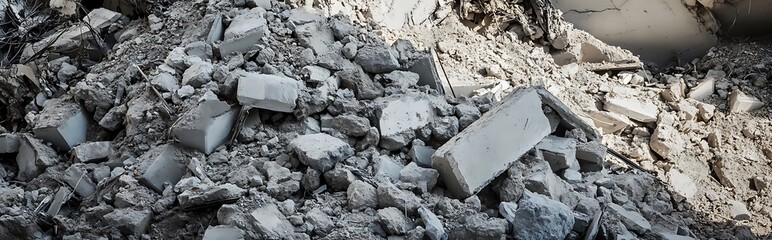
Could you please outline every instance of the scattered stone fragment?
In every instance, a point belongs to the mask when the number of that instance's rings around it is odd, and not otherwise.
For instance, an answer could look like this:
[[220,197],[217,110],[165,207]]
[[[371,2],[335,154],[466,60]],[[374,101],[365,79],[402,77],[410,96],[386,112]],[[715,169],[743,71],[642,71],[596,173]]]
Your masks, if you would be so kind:
[[341,161],[353,155],[354,151],[348,143],[324,133],[319,133],[317,134],[303,135],[296,138],[290,142],[289,147],[295,151],[302,163],[322,172],[330,171],[338,161]]
[[409,153],[410,156],[414,163],[421,167],[430,168],[431,166],[431,158],[435,151],[435,150],[429,147],[413,144]]
[[668,178],[671,185],[676,193],[683,197],[687,199],[691,199],[697,193],[698,189],[696,183],[692,179],[692,178],[685,174],[673,168],[672,167],[668,174]]
[[[517,91],[488,112],[477,121],[438,149],[432,157],[432,167],[438,170],[445,183],[446,187],[454,194],[460,197],[467,197],[477,192],[502,172],[513,162],[517,160],[550,133],[551,129],[547,119],[542,112],[542,101],[534,88]],[[509,132],[501,132],[505,130]]]
[[205,232],[202,240],[234,240],[245,239],[245,231],[238,228],[239,227],[224,225],[220,225],[216,226],[209,226]]
[[204,190],[198,189],[189,189],[178,195],[177,198],[182,209],[193,209],[199,207],[206,207],[218,204],[231,203],[237,201],[240,197],[246,193],[246,190],[242,189],[235,185],[228,183],[213,187]]
[[7,133],[4,133],[0,134],[0,154],[13,153],[15,153],[19,151],[20,145],[20,138],[17,134]]
[[420,199],[414,194],[412,192],[400,190],[400,189],[390,182],[382,182],[378,184],[376,191],[378,198],[378,208],[395,207],[402,211],[406,211],[413,214],[420,205]]
[[66,183],[71,186],[80,197],[85,198],[89,197],[94,194],[95,189],[96,185],[91,179],[87,171],[85,164],[79,163],[78,164],[74,164],[65,170],[63,178]]
[[[266,185],[266,192],[270,194],[273,197],[279,200],[284,200],[290,197],[294,193],[300,190],[300,183],[303,179],[303,176],[298,172],[292,172],[287,168],[280,165],[274,161],[263,163],[263,172],[268,178],[268,182]],[[316,181],[315,185],[319,186],[319,180],[317,175],[315,180],[307,179],[310,186],[312,181]],[[307,171],[309,173],[314,174],[318,174],[318,172]]]
[[332,52],[330,47],[335,41],[332,30],[325,23],[314,21],[296,27],[294,32],[300,46],[306,47],[312,49],[316,55],[322,55]]
[[406,146],[412,141],[415,136],[415,131],[428,125],[434,120],[435,116],[429,101],[419,95],[411,94],[402,96],[392,96],[375,100],[377,108],[375,113],[378,117],[378,125],[381,136],[379,145],[388,150],[396,150]]
[[441,221],[439,220],[435,214],[425,207],[418,208],[418,212],[422,220],[425,225],[426,231],[426,235],[432,240],[447,240],[448,236]]
[[378,178],[387,178],[391,180],[399,180],[401,171],[405,166],[396,161],[392,158],[386,155],[378,156],[378,160],[375,166],[375,176],[378,180]]
[[330,216],[325,213],[318,208],[314,208],[305,215],[306,222],[311,223],[314,227],[314,232],[322,236],[327,235],[334,227],[334,223]]
[[433,188],[437,181],[439,174],[436,170],[429,168],[425,168],[418,166],[415,162],[411,162],[411,163],[401,170],[399,174],[399,180],[405,182],[409,183],[419,189],[423,192],[429,192]]
[[746,94],[739,90],[734,90],[729,97],[729,101],[728,105],[729,107],[729,111],[733,113],[744,112],[748,112],[756,110],[764,106],[764,103],[757,98],[753,96],[746,95]]
[[400,88],[408,88],[412,86],[416,86],[419,80],[419,76],[417,73],[405,71],[401,71],[397,70],[383,75],[383,79],[390,85],[396,86]]
[[177,158],[179,151],[176,147],[167,144],[157,147],[141,156],[140,159],[148,164],[141,177],[139,180],[146,186],[159,193],[163,192],[165,185],[175,185],[182,177],[185,172],[186,165],[178,161]]
[[679,111],[680,111],[680,115],[682,115],[684,120],[688,120],[686,121],[692,120],[696,121],[699,113],[699,109],[691,103],[687,101],[680,101],[676,106]]
[[338,191],[346,190],[351,183],[357,180],[357,178],[350,170],[346,168],[340,167],[342,165],[336,165],[336,167],[331,170],[324,173],[323,175],[328,186],[332,189]]
[[712,95],[715,91],[716,78],[712,76],[706,76],[706,78],[696,86],[691,89],[688,95],[690,99],[691,98],[699,101],[703,101]]
[[190,67],[183,73],[182,84],[185,85],[189,85],[198,88],[211,81],[214,70],[213,64],[206,62],[200,62],[195,64]]
[[299,87],[297,81],[293,79],[281,76],[252,73],[246,73],[238,79],[238,85],[237,96],[238,100],[242,105],[249,106],[280,112],[292,112],[295,108],[298,97]]
[[258,230],[268,239],[279,239],[283,236],[287,236],[287,234],[294,232],[294,227],[279,210],[275,204],[268,204],[258,208],[251,212],[252,219],[258,227]]
[[203,41],[197,41],[187,44],[185,47],[185,51],[187,55],[199,57],[200,59],[205,60],[212,59],[213,55],[213,50],[211,45],[206,43]]
[[99,142],[91,142],[80,144],[74,147],[72,151],[76,161],[79,162],[89,163],[109,157],[113,153],[111,142],[107,141],[103,141]]
[[360,137],[366,135],[370,129],[370,123],[368,119],[363,117],[347,114],[343,115],[340,115],[334,118],[331,123],[331,127],[343,133],[351,136]]
[[716,107],[713,105],[705,103],[701,103],[696,104],[699,111],[699,114],[701,120],[706,122],[713,118],[715,111]]
[[655,122],[659,113],[657,106],[650,102],[643,102],[636,99],[630,98],[611,97],[607,97],[605,103],[604,108],[608,111],[624,115],[628,117],[637,121],[647,123],[651,122]]
[[108,225],[116,228],[121,231],[121,233],[129,235],[139,236],[145,233],[150,224],[152,217],[152,212],[148,210],[135,210],[127,208],[116,209],[112,212],[104,215],[104,219]]
[[354,62],[360,65],[366,71],[372,73],[384,73],[394,71],[400,67],[398,60],[385,45],[366,45],[358,50],[354,60]]
[[609,203],[607,208],[611,213],[616,215],[624,225],[626,228],[639,234],[643,234],[646,232],[651,230],[651,224],[639,213],[634,211],[630,211],[619,205],[613,203]]
[[607,148],[601,142],[596,140],[597,141],[581,142],[577,143],[576,153],[576,157],[579,162],[581,171],[596,171],[602,169],[602,165],[607,152]]
[[227,56],[235,52],[244,53],[254,49],[256,44],[258,44],[261,40],[269,31],[267,25],[267,21],[263,17],[265,13],[265,10],[260,8],[254,8],[248,11],[242,11],[235,17],[234,17],[229,26],[224,33],[224,40],[220,45],[220,56]]
[[168,73],[164,72],[161,73],[152,79],[152,84],[160,90],[168,92],[174,92],[178,89],[180,88],[180,84],[176,77]]
[[357,180],[350,184],[347,190],[348,207],[352,210],[362,210],[368,208],[376,208],[378,204],[378,199],[376,193],[376,188],[369,184],[361,180]]
[[595,127],[600,129],[604,133],[616,133],[621,131],[629,127],[634,125],[630,119],[624,115],[610,112],[594,111],[587,113],[593,122]]
[[63,150],[69,150],[74,146],[85,141],[88,127],[88,122],[87,118],[79,104],[74,101],[62,98],[46,100],[43,111],[39,114],[38,118],[34,125],[33,131],[35,136],[53,144],[56,147]]
[[301,71],[306,75],[308,76],[308,82],[313,83],[320,83],[324,82],[331,76],[331,72],[329,70],[322,67],[310,65],[308,66],[303,67]]
[[409,230],[413,228],[410,225],[409,220],[405,217],[403,212],[396,208],[392,207],[386,207],[388,208],[381,209],[377,211],[378,221],[387,233],[393,235],[401,235],[405,234]]
[[360,67],[348,67],[336,73],[336,76],[340,79],[341,87],[353,90],[355,94],[357,99],[364,100],[368,100],[375,99],[382,96],[384,92],[380,84],[378,84],[371,79],[369,75],[364,72]]
[[477,107],[469,104],[460,104],[455,106],[455,114],[457,118],[458,116],[459,122],[459,128],[463,129],[470,125],[475,121],[481,117],[481,113]]
[[753,178],[753,180],[754,186],[757,191],[763,191],[772,187],[772,175],[768,176],[757,176]]
[[729,200],[728,203],[732,219],[740,221],[750,220],[751,216],[751,215],[746,206],[743,202],[738,201],[734,200]]
[[59,160],[55,151],[50,147],[46,145],[40,140],[33,137],[29,134],[21,134],[20,139],[19,151],[16,157],[16,162],[19,168],[19,172],[17,178],[22,181],[30,181],[42,173],[47,168],[55,165]]
[[542,151],[545,160],[550,163],[550,166],[553,171],[559,171],[565,169],[569,169],[578,171],[580,168],[579,164],[576,158],[576,142],[574,139],[557,137],[552,135],[546,137],[536,145],[536,148]]
[[206,99],[184,114],[172,127],[171,131],[178,141],[184,145],[198,150],[206,154],[212,153],[214,149],[225,143],[229,138],[230,133],[238,114],[238,108],[229,106],[226,102],[215,99]]
[[650,145],[651,149],[664,158],[672,161],[674,156],[678,155],[685,148],[686,144],[677,129],[670,125],[664,124],[659,124],[655,129],[651,136]]

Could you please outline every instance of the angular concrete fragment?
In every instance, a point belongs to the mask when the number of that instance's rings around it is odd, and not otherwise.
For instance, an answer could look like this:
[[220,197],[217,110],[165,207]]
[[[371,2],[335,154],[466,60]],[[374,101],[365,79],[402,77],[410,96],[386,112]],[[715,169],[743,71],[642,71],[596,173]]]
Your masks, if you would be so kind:
[[295,108],[299,93],[299,86],[297,81],[293,79],[281,76],[252,73],[246,73],[238,79],[237,98],[240,103],[245,106],[250,106],[278,112],[292,112]]
[[447,240],[448,236],[441,221],[437,217],[437,216],[426,207],[422,207],[418,209],[419,216],[420,215],[423,222],[425,224],[426,234],[431,240]]
[[593,122],[595,127],[600,129],[604,133],[616,133],[622,131],[627,128],[635,124],[627,117],[621,114],[614,113],[610,112],[597,111],[593,111],[588,113]]
[[517,205],[518,207],[510,221],[514,227],[513,232],[515,239],[563,239],[571,230],[574,224],[574,219],[572,211],[567,206],[562,203],[538,194],[525,191],[522,196]]
[[238,108],[229,106],[226,102],[213,99],[208,99],[203,101],[183,115],[172,127],[171,131],[177,141],[184,145],[198,150],[206,154],[210,154],[215,149],[227,141],[237,117],[239,110]]
[[81,163],[77,163],[70,166],[64,173],[64,181],[74,189],[75,193],[82,198],[87,198],[94,194],[95,189],[96,185],[88,174],[85,164]]
[[558,98],[543,87],[537,86],[535,88],[542,100],[544,106],[543,109],[546,114],[549,110],[552,114],[556,113],[560,118],[559,126],[567,128],[568,130],[577,129],[583,133],[589,140],[600,140],[602,137],[600,133],[588,122],[582,117],[578,115]]
[[167,144],[152,149],[141,156],[140,159],[145,164],[149,164],[145,168],[139,180],[143,184],[149,188],[159,193],[162,193],[166,185],[175,185],[182,177],[186,170],[187,163],[181,162],[181,159],[178,159],[179,151],[175,146]]
[[378,183],[376,190],[377,195],[378,199],[378,208],[394,207],[406,212],[409,214],[414,214],[417,209],[421,206],[421,199],[412,192],[400,189],[395,185],[388,181]]
[[121,209],[116,209],[103,217],[107,224],[118,229],[122,234],[139,236],[145,233],[150,224],[152,217],[152,212],[149,210],[142,210],[142,211],[125,208]]
[[751,219],[751,215],[746,206],[743,202],[738,201],[734,200],[729,200],[728,202],[730,214],[731,214],[732,219],[740,221],[749,220]]
[[322,22],[313,21],[296,27],[294,32],[299,44],[304,47],[312,49],[316,55],[323,55],[331,52],[331,46],[335,41],[332,30],[327,25]]
[[56,147],[62,150],[69,150],[74,146],[85,141],[88,127],[88,120],[81,106],[76,102],[70,99],[59,98],[57,99],[51,99],[45,102],[45,106],[34,125],[33,131],[35,136],[53,144]]
[[686,147],[686,143],[679,131],[672,126],[665,124],[659,124],[655,129],[651,136],[650,145],[651,149],[661,156],[666,159],[673,160],[673,157],[680,153]]
[[418,188],[423,192],[428,192],[432,190],[437,181],[439,174],[435,169],[419,167],[415,162],[411,162],[411,163],[401,170],[399,176],[399,180],[403,182],[409,183],[414,186]]
[[194,64],[184,71],[182,81],[182,85],[189,85],[198,88],[211,81],[214,70],[213,64],[206,62],[199,62]]
[[50,216],[54,216],[58,214],[64,204],[65,203],[70,199],[72,192],[66,187],[60,187],[56,194],[55,195],[46,213]]
[[379,98],[375,100],[377,121],[381,136],[380,141],[380,146],[389,150],[395,150],[403,147],[410,143],[415,136],[415,131],[428,125],[434,121],[435,115],[429,100],[417,94],[409,94],[399,96],[395,95],[383,98]]
[[202,240],[236,240],[245,239],[246,234],[244,230],[239,229],[238,227],[225,225],[221,225],[217,226],[209,226],[205,232]]
[[354,59],[354,62],[358,64],[366,71],[370,73],[384,73],[394,71],[400,67],[399,62],[387,46],[383,45],[366,45],[357,51],[357,54]]
[[352,136],[359,137],[363,136],[367,134],[371,126],[369,120],[366,118],[349,114],[344,115],[340,115],[334,118],[331,122],[331,127],[345,134]]
[[16,157],[16,162],[19,169],[17,179],[24,181],[28,181],[33,179],[42,173],[48,167],[55,166],[58,162],[57,153],[50,147],[46,145],[40,140],[33,137],[29,134],[21,134],[20,141],[19,151]]
[[409,71],[417,73],[419,76],[418,86],[428,86],[433,89],[437,90],[441,94],[446,94],[452,96],[452,90],[444,70],[433,48],[430,48],[430,53],[426,55],[419,57],[412,66],[408,68]]
[[640,234],[644,234],[647,231],[651,230],[651,224],[639,213],[634,211],[630,211],[619,205],[613,203],[609,203],[607,208],[611,214],[615,214],[624,225],[630,230]]
[[302,135],[292,140],[289,145],[289,148],[296,152],[300,161],[304,164],[319,171],[324,172],[331,170],[337,162],[344,160],[354,154],[354,151],[348,143],[324,133],[316,133],[318,134]]
[[110,141],[103,141],[99,142],[91,142],[80,144],[74,147],[72,151],[75,158],[76,162],[81,162],[85,163],[94,162],[98,160],[104,159],[110,156],[113,152],[112,146]]
[[435,150],[430,147],[413,144],[409,153],[410,156],[413,162],[417,164],[418,166],[423,167],[431,167],[431,158],[435,151]]
[[378,161],[375,164],[375,178],[379,179],[382,178],[387,178],[391,180],[399,180],[401,171],[405,166],[389,156],[382,155],[377,158]]
[[281,213],[275,204],[269,204],[251,211],[251,215],[257,225],[259,232],[263,233],[268,239],[278,239],[282,236],[287,236],[287,234],[294,232],[294,228],[290,222],[286,219],[285,215]]
[[551,135],[546,137],[536,145],[536,148],[542,151],[544,158],[550,165],[552,171],[559,171],[565,169],[569,169],[578,171],[580,168],[579,163],[576,158],[576,142],[574,139],[557,137]]
[[436,151],[432,157],[432,167],[438,170],[449,190],[458,197],[466,197],[476,193],[502,172],[506,170],[512,162],[517,160],[551,132],[551,128],[546,117],[542,111],[542,103],[539,95],[534,88],[530,88],[517,91],[485,114],[462,132],[451,139]]
[[607,149],[600,141],[592,141],[584,143],[577,143],[576,157],[579,162],[582,171],[589,170],[585,168],[595,169],[591,166],[599,166],[602,168],[603,161],[606,155]]
[[227,56],[235,52],[245,53],[256,48],[256,44],[260,43],[263,37],[267,35],[269,32],[266,19],[264,18],[265,10],[260,8],[254,8],[250,10],[241,12],[235,17],[234,17],[229,26],[225,31],[224,36],[224,40],[220,45],[220,52],[221,56]]
[[235,185],[228,183],[202,190],[203,189],[189,189],[185,191],[177,196],[180,206],[183,210],[187,210],[202,207],[209,207],[209,206],[236,202],[240,197],[246,193],[246,190],[242,189]]
[[657,106],[650,102],[643,102],[639,100],[631,98],[611,97],[607,97],[605,103],[604,108],[608,111],[624,115],[633,119],[637,121],[647,123],[651,122],[655,122],[659,113]]
[[750,112],[758,109],[766,105],[756,97],[744,94],[741,90],[734,90],[729,97],[729,102],[728,104],[730,113],[746,112]]
[[771,186],[772,188],[772,175],[768,176],[757,176],[753,178],[753,184],[756,190],[759,191],[763,191],[766,189],[770,189]]
[[668,174],[668,179],[675,192],[676,193],[688,200],[692,198],[697,193],[698,189],[696,183],[692,179],[692,178],[685,174],[673,168],[672,167]]
[[408,219],[404,216],[403,212],[396,208],[392,207],[388,207],[377,211],[377,220],[388,234],[397,235],[401,235],[406,233],[412,227]]
[[690,99],[691,98],[699,101],[703,101],[712,95],[715,91],[715,85],[716,79],[712,77],[706,77],[704,80],[690,90],[688,95]]
[[357,180],[350,184],[347,190],[348,208],[351,210],[362,210],[368,208],[376,208],[378,203],[378,199],[376,193],[376,188],[371,185],[370,184],[360,180]]
[[0,134],[0,154],[13,153],[15,153],[19,151],[20,145],[20,138],[18,135],[10,133],[4,133]]

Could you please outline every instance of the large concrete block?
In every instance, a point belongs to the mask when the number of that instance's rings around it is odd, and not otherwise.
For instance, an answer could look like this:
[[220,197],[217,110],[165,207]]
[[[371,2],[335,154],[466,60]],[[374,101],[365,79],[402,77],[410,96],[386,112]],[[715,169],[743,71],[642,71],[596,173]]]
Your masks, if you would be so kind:
[[146,165],[140,178],[139,179],[140,182],[149,188],[159,193],[163,192],[165,185],[175,185],[182,177],[186,170],[187,164],[182,161],[178,156],[180,155],[179,151],[175,146],[168,144],[152,149],[141,156],[142,165]]
[[256,46],[261,40],[269,32],[266,19],[264,18],[265,10],[260,8],[255,8],[248,11],[242,12],[233,19],[229,26],[225,31],[224,36],[224,40],[220,45],[220,50],[221,56],[227,56],[235,52],[245,53],[256,48]]
[[379,116],[377,121],[381,136],[380,141],[380,146],[389,150],[395,150],[404,147],[412,141],[415,136],[415,131],[428,125],[434,121],[435,115],[429,100],[417,94],[409,94],[398,96],[395,95],[383,98],[379,98],[375,100],[376,106],[376,116]]
[[285,215],[281,213],[275,204],[269,204],[253,210],[251,214],[255,221],[255,223],[258,227],[259,231],[263,233],[269,239],[278,239],[282,236],[294,232],[294,228],[290,222],[286,219]]
[[62,150],[69,150],[74,146],[85,141],[88,127],[88,120],[84,112],[79,104],[69,99],[52,99],[45,102],[45,106],[34,125],[33,131],[35,136],[53,144],[56,147]]
[[227,141],[238,114],[238,108],[229,106],[226,102],[210,99],[202,102],[197,106],[187,112],[172,128],[172,132],[178,141],[184,145],[198,150],[206,154],[210,154],[213,150],[223,144]]
[[92,142],[84,143],[74,147],[72,151],[76,161],[79,162],[92,162],[109,157],[113,151],[110,141],[101,141],[99,142]]
[[605,103],[604,108],[608,111],[624,115],[632,119],[645,123],[656,122],[659,111],[656,105],[650,102],[645,102],[635,99],[631,98],[613,97],[607,97]]
[[292,140],[289,145],[289,148],[294,150],[297,154],[299,159],[302,163],[319,171],[324,172],[331,170],[337,162],[344,160],[354,154],[354,151],[348,143],[324,133],[319,133],[315,134],[303,135]]
[[754,96],[748,95],[739,90],[735,90],[730,94],[729,101],[729,109],[731,113],[748,112],[756,110],[764,106],[764,103]]
[[542,111],[542,101],[535,88],[520,89],[508,97],[459,134],[438,149],[432,157],[432,167],[438,170],[448,189],[458,197],[466,197],[476,193],[533,147],[552,131],[547,118]]
[[280,112],[292,112],[295,108],[299,90],[299,86],[297,81],[287,77],[253,73],[247,73],[238,80],[237,95],[237,99],[242,105],[249,106]]
[[19,152],[16,157],[16,160],[19,170],[17,178],[22,181],[28,181],[33,179],[43,172],[46,168],[57,164],[59,160],[55,151],[40,140],[33,137],[29,134],[21,134]]

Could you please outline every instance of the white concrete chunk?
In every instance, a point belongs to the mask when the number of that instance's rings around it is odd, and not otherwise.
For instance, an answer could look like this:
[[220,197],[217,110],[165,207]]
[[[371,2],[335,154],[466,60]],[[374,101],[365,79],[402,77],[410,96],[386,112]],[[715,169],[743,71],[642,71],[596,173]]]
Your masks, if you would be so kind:
[[757,98],[753,96],[747,95],[739,90],[734,90],[729,97],[729,108],[730,112],[734,113],[743,112],[748,112],[756,110],[764,106],[764,103]]
[[33,130],[35,136],[53,144],[56,147],[62,150],[69,150],[74,146],[85,141],[88,125],[88,121],[86,116],[78,103],[70,100],[60,99],[52,99],[45,102],[44,109],[40,114]]
[[696,183],[687,175],[675,169],[671,169],[668,173],[669,182],[674,189],[675,192],[681,196],[687,199],[691,199],[697,193],[698,189]]
[[630,119],[623,115],[615,113],[609,112],[597,111],[593,111],[588,113],[589,116],[596,128],[598,128],[604,133],[615,133],[621,131],[635,124]]
[[108,157],[112,154],[112,147],[110,141],[102,141],[98,142],[92,142],[84,143],[74,147],[72,151],[74,155],[77,162],[93,162],[97,160],[104,159]]
[[534,88],[530,88],[517,91],[488,112],[437,150],[432,157],[432,167],[438,170],[448,189],[458,197],[466,197],[476,193],[517,160],[551,132],[548,120],[542,111],[542,103],[540,97]]
[[264,233],[268,236],[285,236],[290,233],[294,231],[294,228],[284,215],[279,211],[278,207],[274,204],[270,204],[256,209],[250,214],[254,219],[261,230]]
[[322,172],[330,171],[338,161],[344,160],[354,154],[354,151],[349,144],[339,139],[324,133],[318,133],[316,134],[302,135],[290,141],[289,147],[296,152],[300,161],[304,164]]
[[628,229],[637,233],[642,234],[651,229],[651,224],[639,213],[634,211],[630,211],[619,205],[612,203],[611,202],[608,206],[609,211],[617,216],[618,216],[620,220]]
[[378,110],[378,125],[381,135],[380,142],[380,146],[389,150],[395,150],[403,147],[410,143],[415,136],[415,130],[419,129],[430,124],[434,120],[435,115],[429,100],[418,95],[411,94],[402,96],[392,96],[383,98],[379,98],[375,100]]
[[697,100],[702,101],[706,99],[712,95],[715,91],[715,85],[716,79],[712,77],[707,77],[701,82],[696,86],[691,89],[688,95],[690,99],[691,98]]
[[229,135],[238,115],[238,108],[229,106],[226,102],[210,99],[202,102],[196,107],[188,111],[172,128],[172,133],[176,138],[178,142],[208,154],[228,140]]
[[728,203],[732,219],[740,221],[746,220],[750,220],[751,219],[751,215],[746,206],[743,202],[738,201],[734,200],[729,200]]
[[655,122],[659,113],[657,106],[650,102],[643,102],[639,100],[631,98],[612,97],[608,97],[605,102],[605,109],[608,111],[624,115],[638,121],[646,123]]
[[542,151],[545,160],[549,163],[551,168],[554,172],[566,169],[570,169],[578,171],[580,168],[579,164],[576,158],[576,143],[575,139],[558,137],[550,135],[546,137],[536,145],[536,148]]
[[281,76],[252,73],[248,73],[238,79],[237,98],[242,105],[249,106],[280,112],[292,112],[295,108],[299,90],[299,86],[296,80],[286,77]]

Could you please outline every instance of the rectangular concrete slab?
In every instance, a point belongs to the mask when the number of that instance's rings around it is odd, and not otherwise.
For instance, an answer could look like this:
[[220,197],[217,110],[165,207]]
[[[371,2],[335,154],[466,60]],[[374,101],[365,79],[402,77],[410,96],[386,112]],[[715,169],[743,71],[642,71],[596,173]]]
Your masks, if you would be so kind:
[[432,157],[432,167],[439,171],[447,187],[455,196],[463,198],[476,193],[517,160],[550,133],[551,129],[547,118],[542,111],[542,101],[535,88],[519,89],[463,131],[438,149]]
[[178,152],[175,146],[169,145],[160,146],[160,153],[156,156],[152,156],[155,154],[148,154],[144,156],[151,159],[144,159],[144,161],[153,161],[144,172],[139,180],[141,183],[159,193],[163,192],[165,183],[173,185],[177,183],[182,177],[186,170],[186,166],[179,163],[176,159]]
[[272,75],[248,73],[238,79],[237,94],[237,98],[240,103],[245,106],[250,106],[280,112],[292,112],[295,108],[299,90],[299,86],[297,81],[287,77]]

